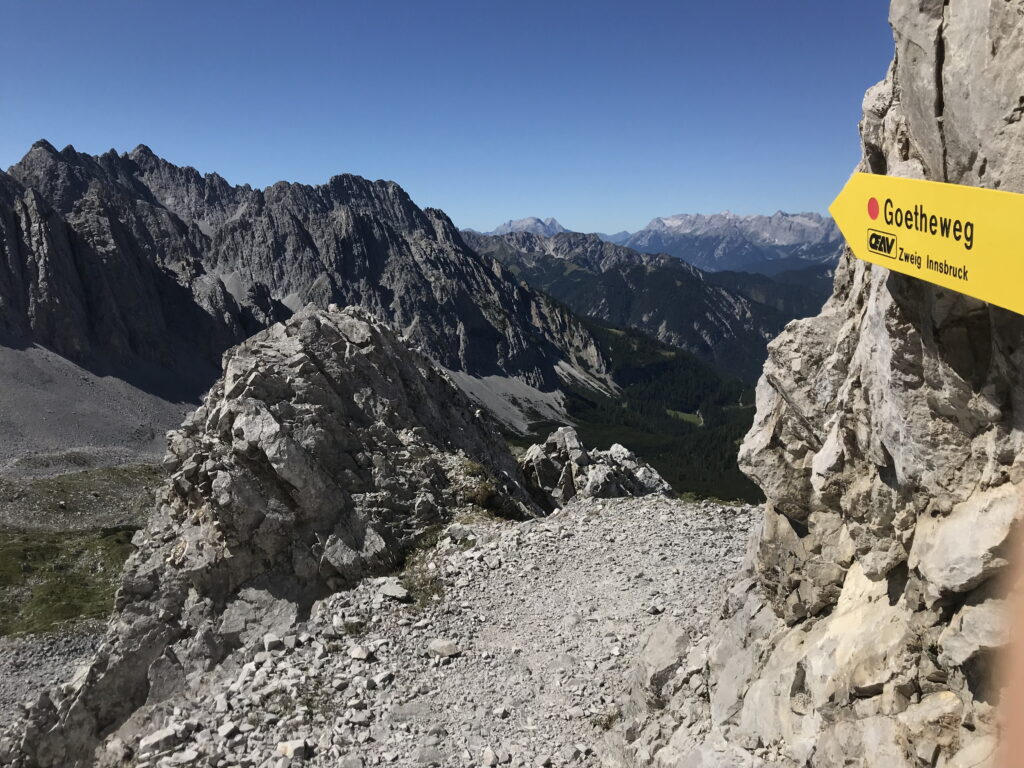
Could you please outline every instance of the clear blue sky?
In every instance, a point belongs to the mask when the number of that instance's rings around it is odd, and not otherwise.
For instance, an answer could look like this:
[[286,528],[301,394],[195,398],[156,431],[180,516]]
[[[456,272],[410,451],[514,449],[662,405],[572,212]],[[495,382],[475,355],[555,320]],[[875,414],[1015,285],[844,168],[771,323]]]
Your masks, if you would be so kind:
[[441,207],[461,226],[488,230],[507,218],[555,216],[571,229],[609,232],[642,227],[653,216],[729,209],[743,213],[826,209],[860,156],[856,129],[864,89],[883,77],[893,50],[885,0],[720,0],[543,2],[382,0],[319,2],[212,0],[205,2],[0,0],[0,168],[11,166],[39,138],[93,153],[145,144],[170,161],[220,173],[232,182],[264,186],[281,179],[318,184],[340,171],[396,180],[423,206]]

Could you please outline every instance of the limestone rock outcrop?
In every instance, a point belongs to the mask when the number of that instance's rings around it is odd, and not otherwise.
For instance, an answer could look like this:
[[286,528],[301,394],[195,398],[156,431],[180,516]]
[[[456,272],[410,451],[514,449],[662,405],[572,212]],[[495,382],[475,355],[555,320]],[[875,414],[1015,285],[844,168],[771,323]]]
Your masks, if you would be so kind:
[[32,706],[15,752],[14,765],[72,768],[129,759],[117,751],[116,732],[132,721],[145,722],[145,707],[187,689],[234,649],[285,630],[307,615],[314,601],[353,584],[365,575],[392,570],[427,530],[450,519],[455,509],[472,503],[475,485],[485,483],[503,498],[502,513],[524,517],[539,512],[530,499],[518,467],[494,424],[426,357],[411,350],[388,329],[357,308],[323,311],[310,306],[225,354],[224,375],[180,430],[170,433],[166,464],[172,476],[159,493],[150,523],[133,539],[137,549],[125,567],[106,639],[94,661],[69,684]]
[[586,451],[573,427],[561,427],[551,434],[544,443],[531,445],[518,461],[532,494],[541,506],[549,510],[562,506],[573,499],[634,497],[657,493],[667,493],[672,490],[655,469],[620,444],[615,444],[605,451],[594,449]]
[[[740,452],[741,467],[763,488],[768,500],[763,528],[750,556],[745,579],[732,587],[721,622],[703,645],[691,647],[676,673],[657,691],[664,708],[655,710],[632,699],[630,718],[617,732],[620,759],[631,764],[743,766],[761,765],[912,768],[992,765],[997,734],[993,657],[1006,638],[1003,575],[1020,522],[1024,465],[1024,317],[862,262],[847,253],[838,268],[833,296],[817,318],[795,322],[774,342],[757,391],[757,416]],[[999,0],[893,0],[890,14],[897,54],[886,79],[867,93],[862,123],[863,171],[1024,192],[1024,128],[1020,119],[1024,79],[1024,3]]]

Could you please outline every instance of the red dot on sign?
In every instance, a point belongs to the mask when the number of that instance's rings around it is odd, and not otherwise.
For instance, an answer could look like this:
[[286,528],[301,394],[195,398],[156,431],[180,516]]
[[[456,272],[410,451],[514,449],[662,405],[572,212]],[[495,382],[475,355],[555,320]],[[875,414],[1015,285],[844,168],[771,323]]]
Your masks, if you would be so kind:
[[876,198],[871,197],[868,202],[868,212],[871,219],[874,220],[878,218],[879,212],[879,204]]

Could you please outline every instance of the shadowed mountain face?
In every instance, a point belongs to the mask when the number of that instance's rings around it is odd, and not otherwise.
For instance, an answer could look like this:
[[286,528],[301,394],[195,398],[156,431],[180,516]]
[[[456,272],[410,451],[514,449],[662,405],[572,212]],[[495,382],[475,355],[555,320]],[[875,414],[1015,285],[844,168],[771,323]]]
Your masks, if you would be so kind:
[[797,285],[760,275],[727,272],[707,273],[667,254],[646,254],[601,240],[598,236],[566,232],[549,238],[523,232],[494,237],[465,231],[466,241],[481,253],[495,257],[527,283],[565,303],[575,312],[619,326],[636,328],[691,353],[723,371],[751,383],[760,375],[768,341],[791,319],[817,312],[832,288],[829,270],[820,267],[822,275],[801,276]]
[[167,163],[142,145],[128,154],[88,155],[38,142],[20,162],[0,176],[0,333],[7,345],[41,344],[78,363],[115,372],[151,368],[203,383],[192,387],[194,395],[213,380],[222,351],[307,304],[359,305],[398,328],[410,342],[447,368],[474,378],[513,377],[538,390],[552,391],[560,385],[559,371],[569,370],[602,385],[604,365],[591,337],[572,315],[543,296],[521,286],[498,264],[471,251],[443,212],[418,208],[397,184],[342,175],[319,187],[281,182],[263,190],[228,184],[222,177]]
[[[0,174],[0,334],[7,345],[23,346],[36,341],[67,358],[104,371],[122,369],[137,361],[164,369],[176,369],[178,381],[201,379],[208,383],[220,351],[244,337],[253,320],[202,267],[193,233],[170,213],[149,204],[135,206],[125,197],[66,176],[63,186],[55,171],[47,186],[60,193],[53,205],[38,189],[26,186],[10,176]],[[70,198],[74,187],[84,192],[74,203]]]

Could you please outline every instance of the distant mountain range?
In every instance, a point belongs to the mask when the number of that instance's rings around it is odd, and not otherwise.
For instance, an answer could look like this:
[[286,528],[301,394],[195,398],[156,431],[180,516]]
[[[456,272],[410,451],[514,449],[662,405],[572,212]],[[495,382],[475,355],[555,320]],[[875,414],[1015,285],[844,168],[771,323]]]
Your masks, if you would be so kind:
[[555,218],[542,219],[535,217],[529,217],[521,219],[508,221],[485,234],[494,235],[502,235],[517,232],[524,232],[549,237],[567,231]]
[[751,383],[760,375],[768,341],[780,332],[789,320],[817,312],[831,291],[831,269],[826,265],[805,265],[803,270],[788,272],[773,278],[764,275],[732,272],[705,272],[668,254],[648,254],[601,240],[597,235],[563,232],[549,238],[525,231],[496,236],[464,231],[462,236],[478,253],[494,257],[531,286],[567,304],[574,312],[618,326],[635,328],[690,353],[732,375]]
[[622,233],[608,237],[610,241],[647,253],[666,253],[686,261],[705,270],[729,270],[759,272],[770,274],[794,268],[803,263],[833,263],[837,260],[842,242],[841,234],[832,219],[815,213],[788,214],[781,211],[769,216],[757,215],[742,216],[726,212],[712,215],[684,214],[653,219],[645,228],[629,235]]
[[[759,375],[767,343],[790,318],[814,312],[828,284],[827,267],[812,275],[793,271],[783,280],[752,274],[708,273],[667,254],[648,254],[565,230],[555,219],[508,222],[506,235],[461,234],[442,211],[418,208],[398,184],[341,174],[318,186],[281,182],[259,190],[167,162],[145,147],[95,156],[39,142],[0,178],[0,345],[12,369],[0,377],[0,428],[13,439],[0,448],[0,466],[17,458],[18,446],[42,453],[76,451],[84,446],[101,459],[156,449],[159,434],[178,420],[171,403],[193,402],[216,378],[222,352],[308,304],[362,306],[446,369],[458,386],[496,415],[512,432],[526,432],[569,421],[614,440],[624,402],[642,439],[662,441],[659,455],[677,457],[686,440],[711,440],[698,426],[673,424],[675,437],[658,434],[664,415],[640,419],[649,398],[634,388],[653,376],[661,390],[682,393],[661,409],[692,412],[711,391],[732,398],[732,375],[750,384]],[[635,340],[624,346],[615,327],[636,329],[680,350],[679,354]],[[802,242],[807,232],[778,223],[776,239],[786,248]],[[746,427],[731,422],[713,441],[720,448]],[[96,415],[118,400],[126,405],[110,425]],[[60,391],[44,403],[31,394],[58,381]],[[734,467],[721,469],[716,483],[727,475],[738,478]],[[131,388],[106,386],[113,377]],[[47,410],[46,431],[37,414]]]
[[[595,233],[601,240],[648,254],[667,254],[707,271],[742,271],[770,275],[803,268],[811,264],[835,265],[842,245],[841,234],[832,219],[816,213],[785,213],[780,211],[770,215],[738,215],[727,211],[714,215],[686,214],[655,218],[644,228],[635,232],[622,231],[614,234]],[[569,231],[553,218],[530,217],[505,223],[486,234],[497,236],[520,232],[550,237]]]

